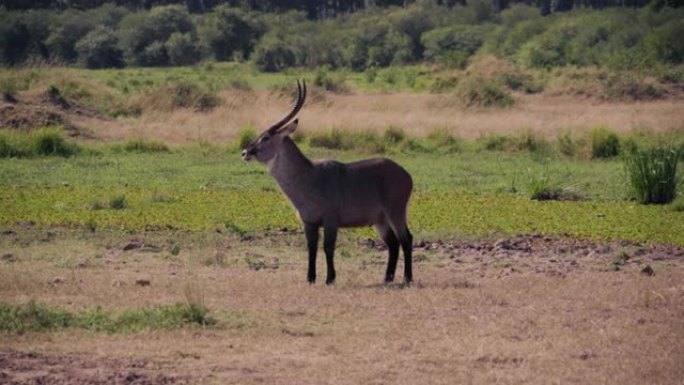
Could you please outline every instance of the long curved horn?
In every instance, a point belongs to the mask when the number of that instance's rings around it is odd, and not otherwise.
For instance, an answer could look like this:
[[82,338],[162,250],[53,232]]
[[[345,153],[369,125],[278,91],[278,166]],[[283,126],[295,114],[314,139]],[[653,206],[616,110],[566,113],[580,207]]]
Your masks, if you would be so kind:
[[304,103],[306,96],[306,83],[304,79],[303,79],[301,84],[298,78],[297,82],[298,90],[298,95],[295,104],[290,112],[284,117],[279,121],[271,126],[267,131],[271,133],[276,131],[283,125],[291,120],[299,111],[302,107]]

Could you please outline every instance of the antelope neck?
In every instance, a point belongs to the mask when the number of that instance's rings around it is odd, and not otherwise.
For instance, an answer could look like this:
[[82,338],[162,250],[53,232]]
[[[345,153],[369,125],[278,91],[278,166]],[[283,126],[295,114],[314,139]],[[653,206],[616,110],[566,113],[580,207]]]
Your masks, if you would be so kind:
[[291,201],[298,207],[298,198],[306,196],[302,190],[306,190],[309,185],[307,182],[311,175],[314,168],[312,163],[299,149],[296,145],[289,137],[285,137],[275,156],[267,165],[268,170]]

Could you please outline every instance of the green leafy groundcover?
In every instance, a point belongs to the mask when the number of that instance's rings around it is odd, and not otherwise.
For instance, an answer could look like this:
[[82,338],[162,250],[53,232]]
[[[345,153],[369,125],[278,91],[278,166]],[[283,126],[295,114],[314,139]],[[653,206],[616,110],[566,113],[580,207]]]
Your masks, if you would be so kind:
[[27,332],[49,331],[67,328],[77,328],[94,331],[117,332],[137,332],[147,329],[172,329],[188,325],[210,326],[217,322],[208,316],[207,310],[194,304],[180,303],[172,305],[130,310],[126,310],[118,314],[114,314],[99,307],[75,312],[31,301],[24,304],[11,304],[0,302],[0,332],[19,334]]
[[[22,222],[32,222],[40,226],[86,226],[92,228],[111,228],[134,231],[149,229],[177,229],[200,231],[222,228],[230,230],[238,229],[242,232],[257,232],[275,228],[300,226],[294,211],[279,191],[253,190],[244,191],[226,190],[202,190],[167,192],[129,188],[124,193],[128,203],[127,209],[93,209],[93,199],[107,199],[108,191],[91,187],[61,187],[0,188],[0,225],[9,226]],[[622,239],[645,242],[684,245],[684,234],[681,230],[682,214],[669,209],[665,206],[645,205],[622,201],[582,201],[578,202],[534,201],[521,197],[501,194],[481,195],[466,193],[436,191],[416,193],[412,199],[409,214],[409,222],[414,231],[427,233],[436,232],[480,236],[537,232],[552,235],[564,235],[605,240]]]

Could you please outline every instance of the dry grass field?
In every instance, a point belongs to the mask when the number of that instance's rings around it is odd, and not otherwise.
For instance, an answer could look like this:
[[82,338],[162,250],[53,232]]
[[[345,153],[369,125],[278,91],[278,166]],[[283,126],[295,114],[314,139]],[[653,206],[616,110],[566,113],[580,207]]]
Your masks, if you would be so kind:
[[[570,132],[578,136],[598,125],[603,125],[618,133],[626,133],[636,130],[659,132],[681,129],[684,113],[681,97],[641,102],[610,102],[569,96],[529,95],[516,95],[516,105],[511,108],[476,109],[460,107],[454,96],[446,94],[410,93],[357,93],[347,94],[319,93],[312,96],[300,116],[304,132],[334,128],[349,130],[373,130],[382,131],[391,126],[403,129],[408,135],[423,136],[435,130],[444,129],[463,139],[474,139],[486,134],[501,134],[516,133],[528,128],[543,138],[554,139],[559,133]],[[247,124],[260,130],[278,119],[289,107],[292,100],[290,95],[283,96],[268,90],[244,91],[232,90],[219,93],[224,104],[208,113],[197,113],[187,110],[148,112],[139,117],[114,120],[78,118],[74,122],[93,129],[98,137],[107,140],[120,140],[132,137],[161,140],[171,143],[187,144],[201,142],[230,143]]]
[[[132,237],[104,233],[96,236],[78,233],[20,230],[1,236],[13,255],[0,261],[0,301],[22,303],[31,299],[72,310],[100,306],[114,311],[201,298],[219,323],[214,326],[113,334],[66,329],[54,332],[0,335],[0,382],[11,384],[178,384],[192,383],[223,384],[455,384],[565,384],[570,383],[681,384],[684,369],[684,248],[623,243],[601,244],[570,239],[524,236],[495,241],[416,242],[415,284],[410,287],[381,285],[386,259],[382,248],[343,235],[338,252],[338,282],[333,286],[306,284],[303,235],[288,233],[250,240],[219,236],[188,238],[184,250],[173,256],[165,247],[176,234],[159,234]],[[134,239],[146,247],[123,250]],[[149,280],[149,286],[136,285],[139,279]],[[319,273],[324,267],[323,258],[319,258]]]

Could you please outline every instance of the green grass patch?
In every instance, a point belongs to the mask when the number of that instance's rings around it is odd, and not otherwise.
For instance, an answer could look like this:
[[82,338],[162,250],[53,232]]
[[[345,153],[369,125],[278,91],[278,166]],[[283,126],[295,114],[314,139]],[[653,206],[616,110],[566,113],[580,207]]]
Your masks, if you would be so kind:
[[51,156],[70,157],[82,151],[81,147],[74,143],[65,139],[61,131],[56,128],[44,128],[30,133],[20,133],[0,132],[0,157],[4,158],[15,157],[30,157]]
[[204,327],[216,325],[217,321],[210,316],[207,309],[194,304],[185,303],[147,308],[126,310],[116,313],[104,310],[100,307],[82,310],[77,312],[31,301],[24,304],[11,304],[0,302],[0,331],[11,334],[22,334],[28,332],[39,332],[52,331],[69,328],[74,328],[92,331],[113,333],[126,332],[137,332],[154,329],[174,329],[186,326],[197,326]]
[[[0,162],[0,225],[9,228],[19,223],[32,222],[41,227],[62,226],[97,230],[115,229],[134,232],[147,230],[176,229],[191,231],[219,231],[241,235],[257,234],[284,227],[297,229],[300,225],[291,206],[262,165],[242,162],[238,153],[223,151],[205,153],[199,149],[180,149],[170,153],[113,153],[65,158],[14,159],[10,162]],[[415,152],[393,154],[392,158],[407,169],[414,177],[414,193],[409,210],[409,222],[417,234],[445,233],[481,236],[498,233],[510,234],[530,232],[561,234],[607,240],[623,239],[684,245],[684,234],[676,230],[682,214],[669,206],[641,205],[628,201],[622,163],[618,160],[592,161],[560,157],[542,161],[531,152],[477,152],[466,150],[444,154]],[[588,199],[580,202],[529,200],[529,171],[541,168],[551,181],[563,181],[562,187],[570,184]],[[304,147],[303,151],[313,158],[331,158],[346,162],[368,157],[354,152]],[[126,198],[126,210],[111,210],[109,202],[113,192]],[[399,131],[387,135],[405,143]],[[359,232],[372,236],[373,230],[365,229]]]

